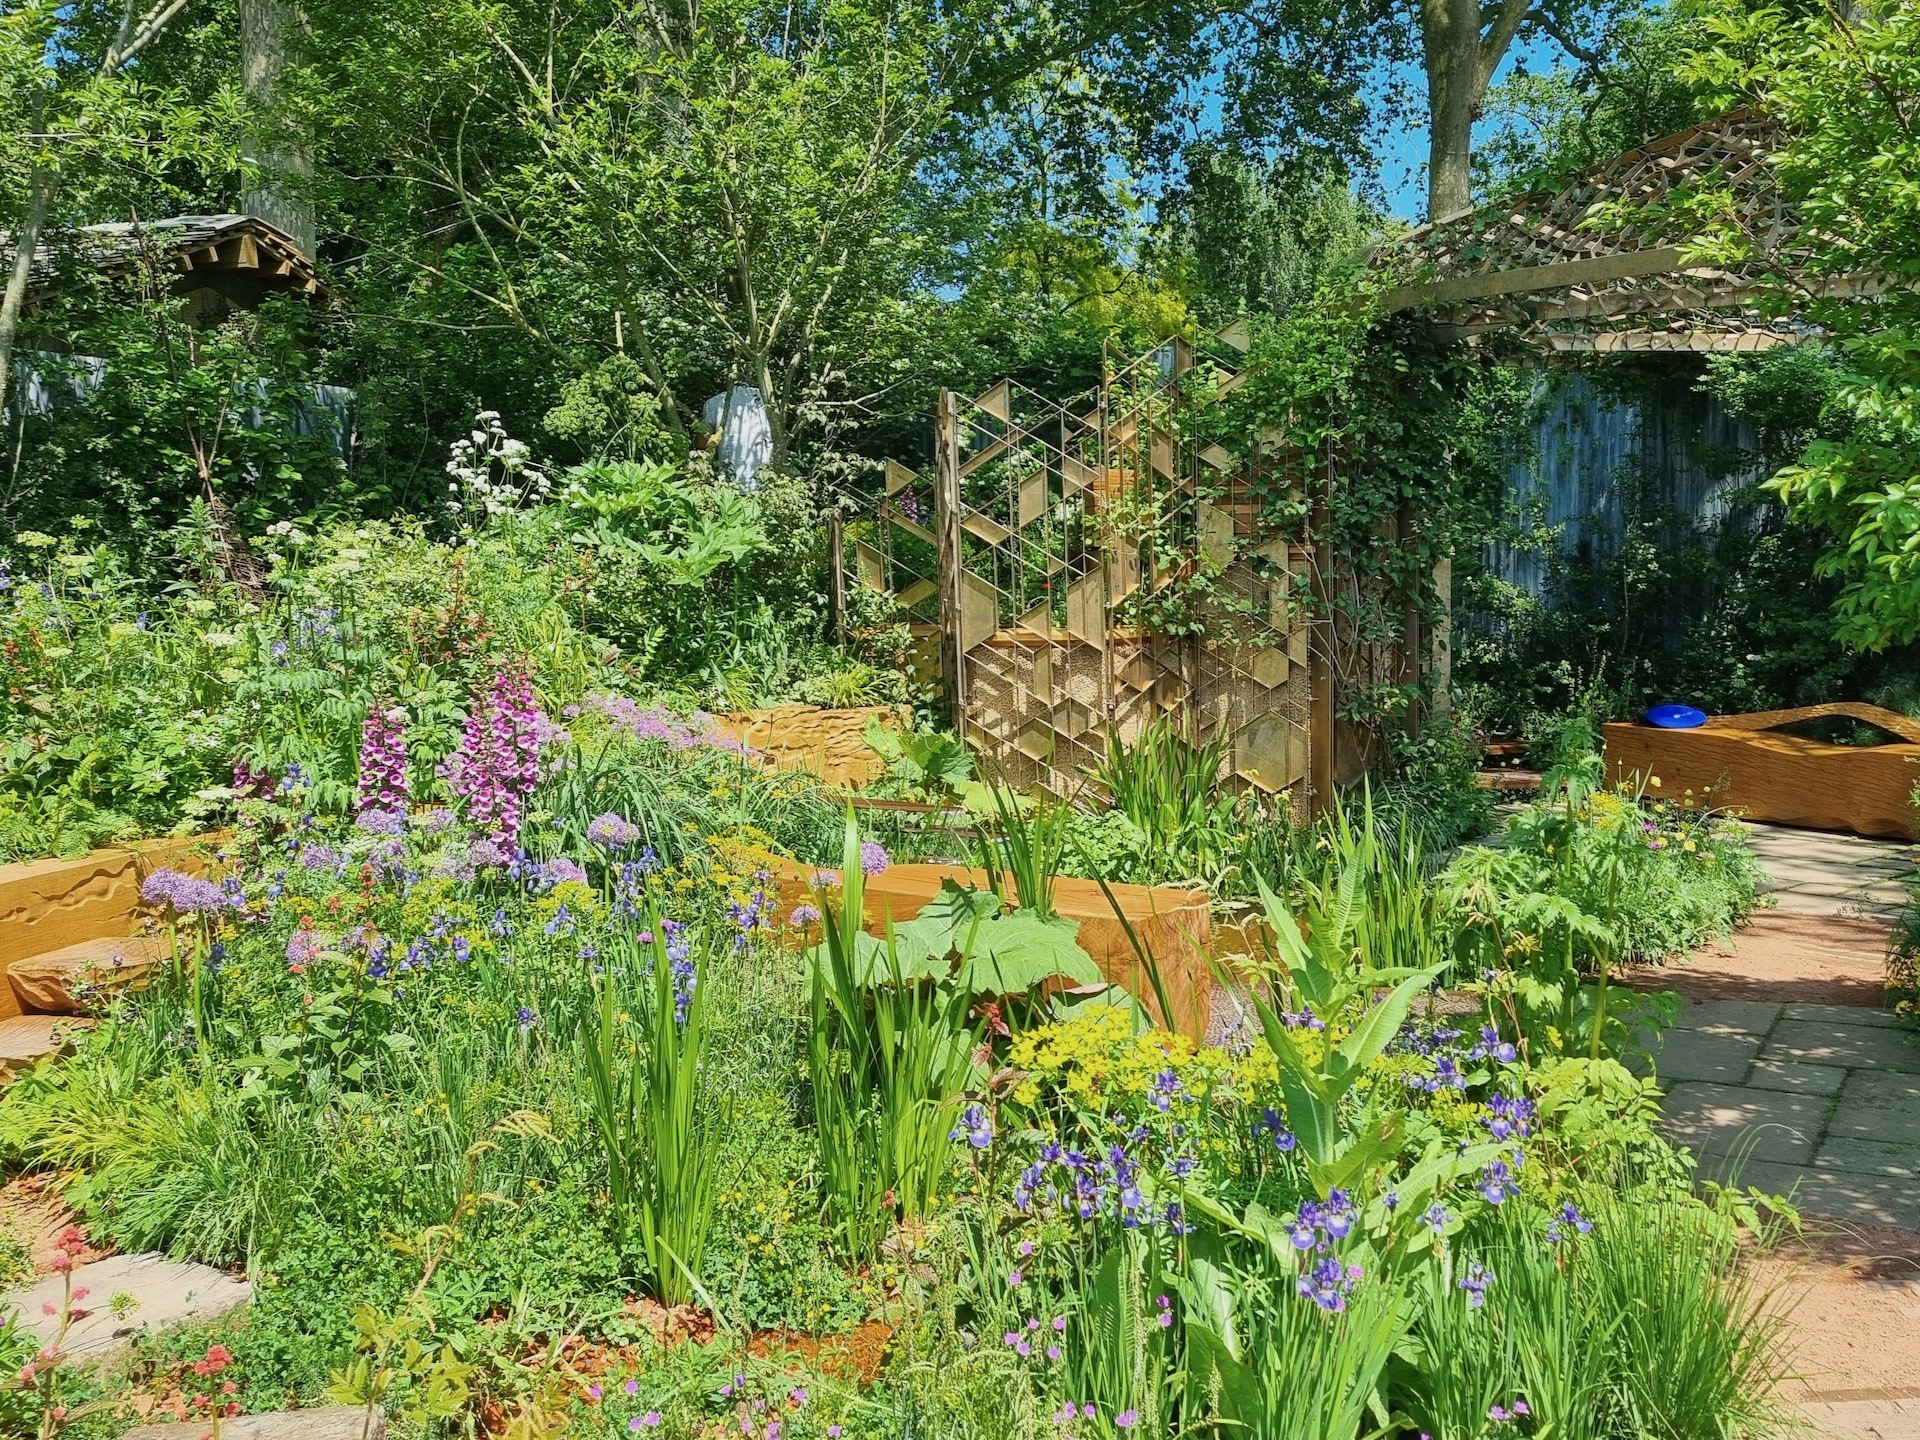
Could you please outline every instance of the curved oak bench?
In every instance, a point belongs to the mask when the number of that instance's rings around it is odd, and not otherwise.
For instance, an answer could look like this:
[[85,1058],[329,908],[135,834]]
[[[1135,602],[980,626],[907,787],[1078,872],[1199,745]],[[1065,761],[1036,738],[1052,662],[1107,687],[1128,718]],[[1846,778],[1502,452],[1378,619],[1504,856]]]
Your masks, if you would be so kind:
[[[1669,730],[1631,723],[1609,723],[1602,727],[1609,774],[1616,781],[1639,787],[1660,779],[1659,796],[1681,802],[1690,789],[1696,803],[1757,820],[1878,837],[1920,839],[1920,818],[1910,800],[1920,776],[1920,722],[1881,707],[1855,702],[1835,702],[1790,709],[1713,717],[1696,730]],[[1782,733],[1778,726],[1836,716],[1864,721],[1900,738],[1878,747],[1838,745]]]

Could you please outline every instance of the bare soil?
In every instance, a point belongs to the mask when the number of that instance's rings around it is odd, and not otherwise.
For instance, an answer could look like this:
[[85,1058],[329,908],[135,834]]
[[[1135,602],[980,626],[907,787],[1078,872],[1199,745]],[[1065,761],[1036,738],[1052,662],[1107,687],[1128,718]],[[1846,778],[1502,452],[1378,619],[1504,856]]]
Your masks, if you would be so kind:
[[1805,1233],[1755,1261],[1756,1281],[1786,1311],[1794,1376],[1786,1395],[1793,1400],[1891,1400],[1920,1398],[1920,1376],[1913,1361],[1920,1352],[1920,1233],[1888,1227],[1842,1227],[1809,1218]]
[[1694,1000],[1735,999],[1775,1002],[1878,1006],[1884,1002],[1886,967],[1891,928],[1875,921],[1779,911],[1760,911],[1731,939],[1708,944],[1685,958],[1664,964],[1635,966],[1620,973],[1619,979],[1640,989],[1671,990]]

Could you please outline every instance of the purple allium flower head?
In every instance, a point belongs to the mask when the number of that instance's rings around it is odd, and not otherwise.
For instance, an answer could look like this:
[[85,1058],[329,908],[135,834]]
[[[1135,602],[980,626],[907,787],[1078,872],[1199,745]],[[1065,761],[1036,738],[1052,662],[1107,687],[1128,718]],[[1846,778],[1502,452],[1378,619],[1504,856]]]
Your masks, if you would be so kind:
[[315,842],[304,845],[299,854],[299,863],[305,868],[311,870],[327,870],[339,865],[340,859],[338,851],[326,844]]
[[860,865],[863,875],[870,877],[876,876],[888,869],[891,863],[890,857],[883,845],[875,841],[865,841],[860,846]]
[[355,820],[355,828],[373,835],[392,836],[401,834],[405,827],[405,813],[397,809],[384,809],[373,805],[361,810]]
[[571,881],[584,883],[587,879],[587,873],[578,863],[566,857],[559,857],[542,863],[538,871],[542,881],[549,886]]
[[509,857],[506,851],[494,840],[482,838],[474,841],[469,845],[465,862],[475,869],[487,867],[503,866],[509,862]]
[[296,929],[290,937],[285,948],[285,956],[289,965],[306,965],[325,947],[326,940],[319,932],[308,929]]
[[213,914],[241,903],[220,885],[164,867],[154,871],[141,885],[142,902],[151,905],[169,904],[177,915]]
[[795,907],[789,918],[789,923],[794,927],[803,929],[821,921],[823,913],[816,907],[809,904],[802,904]]
[[586,833],[589,841],[609,850],[625,849],[637,842],[640,837],[639,828],[632,822],[613,812],[607,812],[594,817],[588,824]]

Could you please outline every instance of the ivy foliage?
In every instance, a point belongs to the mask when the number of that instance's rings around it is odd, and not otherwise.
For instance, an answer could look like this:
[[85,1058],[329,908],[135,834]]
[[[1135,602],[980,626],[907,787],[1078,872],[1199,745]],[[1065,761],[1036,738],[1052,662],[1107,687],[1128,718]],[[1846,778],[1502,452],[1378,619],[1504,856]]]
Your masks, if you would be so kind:
[[[1380,316],[1365,291],[1356,304],[1355,286],[1378,286],[1380,280],[1349,276],[1345,285],[1323,289],[1313,305],[1258,330],[1249,363],[1249,380],[1222,407],[1228,445],[1264,457],[1256,487],[1265,531],[1306,539],[1317,503],[1326,504],[1325,536],[1336,558],[1324,605],[1342,627],[1343,651],[1402,642],[1410,610],[1428,627],[1442,622],[1449,608],[1436,583],[1436,566],[1477,540],[1476,520],[1504,481],[1472,396],[1481,368],[1463,347],[1404,317]],[[1404,713],[1421,698],[1428,676],[1410,680],[1336,674],[1342,716],[1365,721]]]

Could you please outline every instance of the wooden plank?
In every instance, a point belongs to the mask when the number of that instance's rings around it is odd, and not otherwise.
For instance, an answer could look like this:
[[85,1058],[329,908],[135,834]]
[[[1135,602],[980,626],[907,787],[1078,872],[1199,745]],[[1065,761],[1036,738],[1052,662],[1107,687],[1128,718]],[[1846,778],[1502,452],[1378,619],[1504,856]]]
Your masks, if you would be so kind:
[[936,419],[935,524],[938,534],[936,545],[941,632],[940,640],[941,676],[947,691],[951,727],[958,729],[966,716],[961,631],[963,607],[960,527],[959,398],[954,391],[942,389]]
[[1681,250],[1675,247],[1662,247],[1611,255],[1502,270],[1400,287],[1388,293],[1381,305],[1387,312],[1435,303],[1448,303],[1585,284],[1595,284],[1682,269],[1684,262]]
[[1795,343],[1795,337],[1763,331],[1716,332],[1705,330],[1645,331],[1597,332],[1585,334],[1556,334],[1545,337],[1547,348],[1554,353],[1747,353],[1763,351]]

